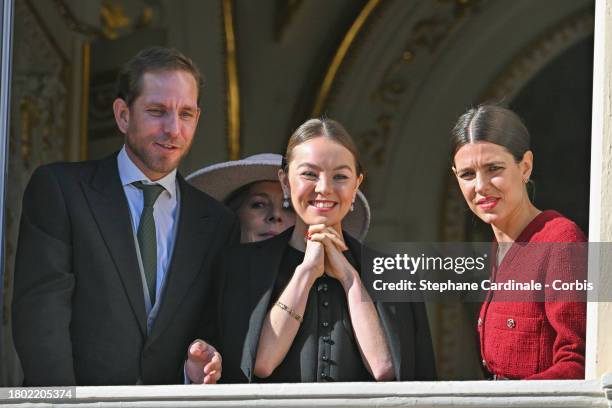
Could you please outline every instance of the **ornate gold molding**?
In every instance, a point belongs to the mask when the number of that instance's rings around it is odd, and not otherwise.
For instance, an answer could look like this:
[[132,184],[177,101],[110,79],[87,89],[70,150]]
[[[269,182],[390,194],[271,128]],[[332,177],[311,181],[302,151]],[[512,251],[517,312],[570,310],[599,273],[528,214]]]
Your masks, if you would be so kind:
[[34,128],[39,126],[41,114],[32,97],[24,97],[19,104],[20,131],[19,135],[20,143],[20,152],[19,157],[25,169],[29,170],[31,169],[33,148],[33,138]]
[[105,38],[110,39],[117,39],[119,36],[119,31],[129,26],[132,20],[126,15],[122,4],[115,0],[104,0],[101,7],[100,14],[102,25],[102,32]]
[[132,31],[136,31],[152,24],[154,16],[153,8],[147,5],[143,5],[141,15],[136,21],[125,14],[125,12],[120,0],[103,0],[100,9],[100,22],[101,28],[96,26],[80,21],[67,5],[65,0],[53,0],[59,13],[69,30],[79,34],[85,35],[91,39],[98,38],[103,38],[109,40],[117,40],[122,36]]
[[90,77],[90,61],[91,43],[86,41],[82,47],[82,60],[81,107],[80,130],[80,138],[81,142],[79,148],[81,160],[86,160],[88,156],[88,125],[89,103]]
[[337,74],[344,61],[351,46],[366,22],[380,3],[380,0],[369,0],[359,14],[345,35],[336,52],[327,70],[320,88],[317,95],[311,117],[317,117],[321,115],[326,104]]
[[405,80],[406,74],[401,71],[410,66],[421,53],[435,54],[441,46],[479,4],[485,0],[439,0],[431,14],[418,20],[412,27],[407,42],[402,51],[385,69],[381,79],[370,95],[370,100],[377,105],[380,112],[371,128],[367,129],[356,136],[356,140],[362,151],[367,163],[379,168],[385,161],[386,152],[398,111],[399,104],[404,95],[409,88],[409,83]]
[[234,4],[233,0],[222,0],[223,14],[223,23],[225,36],[226,82],[227,95],[226,96],[226,118],[228,126],[227,140],[229,160],[238,160],[240,157],[240,110],[239,87],[237,66],[236,43],[234,25],[234,17],[233,10]]
[[577,42],[594,32],[594,15],[591,9],[581,11],[567,18],[542,34],[509,63],[506,67],[487,88],[480,99],[480,101],[508,99],[514,98],[525,84],[555,57]]

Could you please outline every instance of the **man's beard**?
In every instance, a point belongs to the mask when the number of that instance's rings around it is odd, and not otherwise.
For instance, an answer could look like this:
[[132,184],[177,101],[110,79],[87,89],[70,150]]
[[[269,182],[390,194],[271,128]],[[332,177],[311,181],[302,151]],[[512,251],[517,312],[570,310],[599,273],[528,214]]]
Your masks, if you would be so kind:
[[[125,144],[129,149],[147,169],[153,172],[166,175],[177,168],[190,149],[191,145],[184,149],[180,156],[175,158],[174,156],[167,158],[163,156],[156,156],[149,150],[139,145],[135,145],[131,143],[130,139],[126,137]],[[163,143],[162,141],[157,143]]]

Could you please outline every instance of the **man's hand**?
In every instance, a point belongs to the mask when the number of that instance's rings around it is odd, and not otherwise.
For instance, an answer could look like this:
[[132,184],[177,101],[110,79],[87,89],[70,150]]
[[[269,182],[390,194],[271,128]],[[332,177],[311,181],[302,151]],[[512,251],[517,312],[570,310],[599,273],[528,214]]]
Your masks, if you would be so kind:
[[221,378],[222,362],[220,353],[211,345],[200,339],[197,339],[189,346],[185,365],[187,376],[192,383],[203,384],[215,384]]

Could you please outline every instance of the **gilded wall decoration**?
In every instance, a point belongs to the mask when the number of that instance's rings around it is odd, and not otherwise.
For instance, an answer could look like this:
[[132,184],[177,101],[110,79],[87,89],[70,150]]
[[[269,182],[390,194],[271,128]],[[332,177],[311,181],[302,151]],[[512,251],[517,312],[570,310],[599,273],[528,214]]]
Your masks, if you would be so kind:
[[229,160],[239,160],[241,147],[240,140],[240,99],[236,42],[235,29],[234,0],[222,0],[224,37],[225,41],[225,67],[226,93],[226,112],[227,134],[227,148]]
[[[120,0],[102,0],[100,8],[100,26],[89,24],[79,19],[73,12],[68,5],[65,0],[52,0],[68,29],[73,32],[83,35],[91,39],[100,38],[111,40],[115,40],[130,33],[152,25],[155,19],[161,15],[162,7],[161,3],[155,0],[143,1],[134,1],[128,2]],[[125,10],[129,4],[130,11]]]
[[[424,55],[431,59],[440,49],[443,43],[452,35],[471,13],[476,12],[485,0],[437,0],[430,15],[419,20],[413,25],[402,51],[384,70],[380,80],[371,93],[370,100],[373,106],[379,113],[370,128],[357,134],[356,139],[362,150],[366,163],[371,167],[381,167],[385,161],[386,149],[389,145],[390,137],[396,118],[400,102],[405,98],[409,89],[418,85],[411,82],[411,66],[414,60]],[[371,146],[378,146],[373,151]],[[373,138],[378,142],[372,142]]]
[[[7,373],[18,373],[18,362],[12,351],[10,333],[10,319],[13,271],[22,195],[33,170],[41,164],[65,159],[67,135],[67,60],[43,24],[42,20],[28,2],[16,1],[15,6],[13,59],[11,93],[11,126],[9,138],[8,171],[9,175],[7,189],[6,206],[5,269],[3,288],[3,314],[2,325],[8,329],[2,331],[7,336],[3,342],[9,346],[1,350],[0,360],[4,362]],[[14,383],[17,379],[13,378],[9,382]]]
[[[52,161],[65,159],[67,90],[66,81],[66,59],[48,36],[32,9],[25,2],[16,2],[15,13],[15,38],[12,88],[11,93],[11,132],[9,140],[9,187],[7,191],[7,210],[10,218],[20,214],[20,203],[23,190],[32,172],[38,165]],[[18,223],[12,222],[13,228],[7,228],[7,263],[12,267]]]
[[355,52],[355,44],[357,39],[375,14],[375,12],[380,12],[381,0],[368,0],[344,36],[327,69],[317,94],[311,116],[318,117],[324,112],[324,110],[329,104],[333,88],[337,86],[336,79],[341,69],[346,65],[347,57],[350,51]]
[[513,59],[491,84],[483,94],[481,101],[489,100],[498,101],[502,99],[511,99],[515,97],[526,83],[537,74],[537,72],[557,56],[579,41],[594,33],[594,16],[592,11],[583,11],[567,19],[543,34],[537,39],[519,56]]

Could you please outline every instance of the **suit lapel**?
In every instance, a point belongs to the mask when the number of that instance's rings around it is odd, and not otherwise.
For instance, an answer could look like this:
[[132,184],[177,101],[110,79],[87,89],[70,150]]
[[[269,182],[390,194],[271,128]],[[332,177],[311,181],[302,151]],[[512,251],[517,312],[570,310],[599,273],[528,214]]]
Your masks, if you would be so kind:
[[103,239],[119,274],[131,306],[132,310],[136,317],[142,334],[146,337],[146,315],[142,282],[140,274],[133,235],[130,212],[119,176],[116,155],[112,156],[101,161],[97,170],[90,183],[81,182],[82,188]]
[[276,237],[259,244],[257,249],[251,253],[249,276],[250,286],[249,304],[252,311],[249,321],[249,327],[244,344],[243,355],[247,357],[241,360],[241,368],[244,374],[251,380],[260,334],[264,319],[267,313],[275,283],[279,270],[280,264],[294,228],[290,228]]
[[200,272],[204,261],[210,249],[213,238],[213,233],[217,222],[211,215],[206,203],[199,199],[198,194],[191,186],[187,184],[181,176],[177,174],[177,182],[180,189],[180,205],[177,230],[172,257],[165,279],[165,287],[159,312],[155,320],[149,341],[153,341],[171,321],[175,315],[180,304],[191,285]]

